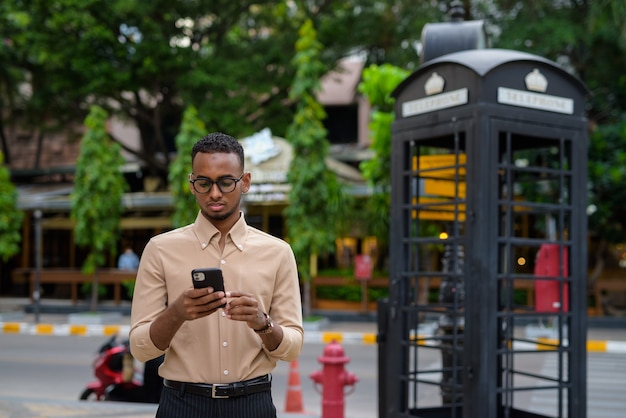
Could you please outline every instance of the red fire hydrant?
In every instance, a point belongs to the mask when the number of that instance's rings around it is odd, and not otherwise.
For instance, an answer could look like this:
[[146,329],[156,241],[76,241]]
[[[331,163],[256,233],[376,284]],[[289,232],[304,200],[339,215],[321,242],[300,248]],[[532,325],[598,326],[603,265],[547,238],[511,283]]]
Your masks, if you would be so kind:
[[[322,357],[318,357],[318,361],[323,365],[323,370],[312,373],[310,377],[315,383],[323,385],[322,400],[322,418],[343,418],[345,406],[344,395],[344,386],[352,386],[359,380],[355,375],[345,370],[344,365],[351,360],[345,356],[343,347],[334,340],[325,347]],[[354,388],[346,394],[352,393]],[[319,390],[316,385],[316,389],[319,394]]]

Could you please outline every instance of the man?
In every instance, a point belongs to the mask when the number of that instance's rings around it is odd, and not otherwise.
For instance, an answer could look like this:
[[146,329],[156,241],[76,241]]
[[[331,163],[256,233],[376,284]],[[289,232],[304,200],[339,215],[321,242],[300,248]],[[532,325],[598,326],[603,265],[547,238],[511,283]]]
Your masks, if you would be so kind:
[[[299,283],[294,255],[287,243],[247,225],[240,208],[242,195],[250,189],[251,174],[244,171],[244,150],[235,138],[222,133],[211,133],[197,142],[192,149],[192,172],[189,177],[191,193],[195,195],[200,211],[193,224],[153,237],[145,247],[138,271],[132,306],[130,339],[132,355],[141,362],[166,354],[159,372],[164,379],[164,386],[156,417],[211,417],[277,417],[271,395],[271,373],[278,360],[291,361],[299,357],[303,342],[302,316]],[[193,289],[191,271],[203,267],[220,267],[223,272],[225,291],[215,291],[211,288]]]
[[137,270],[139,263],[139,258],[130,246],[126,246],[124,252],[120,256],[118,260],[118,269],[125,270],[133,271]]

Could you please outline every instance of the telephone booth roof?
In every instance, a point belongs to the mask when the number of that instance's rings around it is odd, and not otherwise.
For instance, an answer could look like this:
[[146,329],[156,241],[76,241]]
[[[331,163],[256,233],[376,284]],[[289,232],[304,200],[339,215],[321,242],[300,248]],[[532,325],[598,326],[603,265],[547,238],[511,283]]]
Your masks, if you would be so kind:
[[[392,94],[396,101],[396,107],[399,118],[408,117],[401,112],[402,103],[426,97],[436,97],[436,94],[462,88],[469,88],[470,92],[467,104],[482,102],[502,103],[497,98],[499,88],[506,87],[522,90],[534,90],[544,94],[567,98],[574,101],[573,110],[569,114],[573,116],[585,116],[584,99],[590,93],[583,82],[552,61],[536,55],[513,50],[487,48],[460,51],[441,56],[426,62],[399,84]],[[433,75],[441,77],[445,85],[438,93],[426,92],[426,84]],[[536,90],[525,85],[525,78],[534,71],[545,85],[543,90]]]

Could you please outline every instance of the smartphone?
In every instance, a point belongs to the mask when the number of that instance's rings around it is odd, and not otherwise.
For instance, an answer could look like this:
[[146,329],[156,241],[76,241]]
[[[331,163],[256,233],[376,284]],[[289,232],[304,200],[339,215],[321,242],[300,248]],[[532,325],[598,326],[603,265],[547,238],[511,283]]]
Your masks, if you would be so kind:
[[[205,288],[210,286],[216,291],[225,291],[223,277],[221,269],[217,268],[200,268],[192,270],[192,280],[194,288]],[[224,303],[221,307],[225,307]]]
[[210,286],[216,291],[225,291],[223,278],[221,269],[217,268],[200,268],[192,270],[192,280],[194,288],[205,288]]

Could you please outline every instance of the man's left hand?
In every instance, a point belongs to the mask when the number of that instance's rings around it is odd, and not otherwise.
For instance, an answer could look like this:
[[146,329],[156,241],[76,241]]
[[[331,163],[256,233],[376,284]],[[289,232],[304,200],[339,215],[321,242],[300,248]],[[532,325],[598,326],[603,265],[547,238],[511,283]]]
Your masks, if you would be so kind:
[[258,302],[255,296],[249,293],[237,291],[233,291],[225,293],[228,300],[226,307],[224,308],[225,312],[230,319],[241,321],[245,321],[249,327],[256,330],[265,327],[266,322],[264,313],[259,308]]

